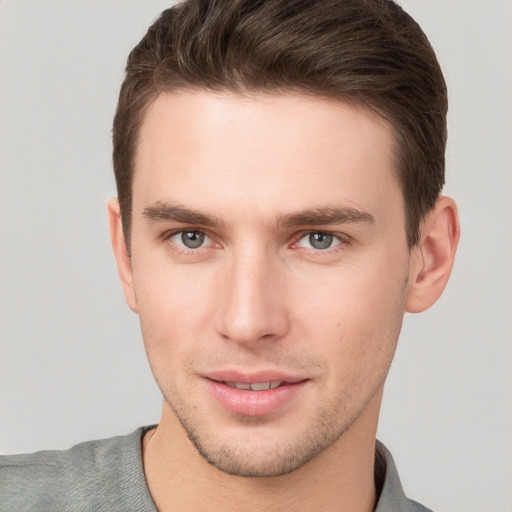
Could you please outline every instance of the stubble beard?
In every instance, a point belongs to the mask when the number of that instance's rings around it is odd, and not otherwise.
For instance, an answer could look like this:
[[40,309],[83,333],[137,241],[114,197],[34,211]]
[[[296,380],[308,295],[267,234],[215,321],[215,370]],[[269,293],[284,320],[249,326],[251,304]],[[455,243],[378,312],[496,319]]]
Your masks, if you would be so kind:
[[[322,436],[307,435],[296,445],[282,444],[272,446],[270,442],[266,440],[262,434],[255,433],[253,429],[248,429],[248,435],[251,439],[232,439],[228,442],[215,440],[191,423],[170,404],[169,404],[189,439],[202,457],[211,465],[224,472],[232,475],[244,477],[276,477],[291,473],[308,462],[326,448],[320,441]],[[252,421],[253,426],[259,422]],[[336,439],[332,439],[329,445]]]
[[200,418],[194,418],[181,400],[169,400],[164,396],[166,402],[181,425],[186,435],[202,458],[216,468],[228,474],[243,477],[279,477],[293,472],[302,467],[338,441],[359,417],[383,384],[385,376],[370,394],[366,401],[354,410],[348,410],[347,405],[353,404],[353,397],[348,396],[338,397],[337,403],[326,408],[315,411],[315,420],[307,424],[306,428],[287,439],[274,439],[265,433],[265,424],[271,421],[264,418],[247,418],[243,417],[238,420],[241,427],[247,426],[247,436],[243,438],[232,438],[224,439],[214,434]]

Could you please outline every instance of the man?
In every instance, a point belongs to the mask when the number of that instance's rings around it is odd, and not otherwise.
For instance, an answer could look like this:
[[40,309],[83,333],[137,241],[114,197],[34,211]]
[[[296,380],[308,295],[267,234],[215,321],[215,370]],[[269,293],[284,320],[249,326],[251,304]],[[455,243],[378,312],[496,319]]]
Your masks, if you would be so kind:
[[404,496],[391,455],[375,438],[384,382],[395,351],[404,312],[421,312],[440,297],[451,271],[459,234],[455,203],[440,194],[443,185],[446,132],[446,87],[433,51],[417,24],[393,2],[359,0],[291,1],[187,1],[163,13],[129,57],[114,124],[114,164],[119,198],[109,202],[108,211],[114,251],[128,306],[139,315],[147,356],[164,398],[160,425],[140,429],[129,436],[82,444],[68,451],[6,457],[2,460],[0,510],[314,510],[377,511],[426,510]]

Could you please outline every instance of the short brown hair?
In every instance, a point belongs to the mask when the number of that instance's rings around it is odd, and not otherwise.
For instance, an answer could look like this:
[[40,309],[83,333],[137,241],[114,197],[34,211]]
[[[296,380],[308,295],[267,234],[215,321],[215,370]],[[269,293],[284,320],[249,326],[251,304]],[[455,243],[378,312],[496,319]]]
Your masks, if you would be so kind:
[[162,92],[195,89],[244,93],[290,91],[329,97],[364,105],[386,118],[394,128],[397,177],[401,187],[405,206],[407,239],[410,248],[418,242],[420,221],[433,206],[444,184],[444,158],[446,142],[447,95],[445,82],[434,52],[418,24],[391,0],[188,0],[163,12],[129,55],[113,126],[113,161],[125,237],[129,245],[132,208],[132,185],[139,130],[148,106]]

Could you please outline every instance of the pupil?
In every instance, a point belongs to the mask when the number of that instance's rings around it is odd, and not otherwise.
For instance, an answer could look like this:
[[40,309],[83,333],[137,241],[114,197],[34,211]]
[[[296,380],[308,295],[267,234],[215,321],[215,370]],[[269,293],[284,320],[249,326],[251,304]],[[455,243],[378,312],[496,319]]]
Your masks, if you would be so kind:
[[183,232],[181,237],[184,245],[188,248],[198,248],[203,244],[204,240],[204,234],[197,232]]
[[332,243],[332,239],[333,239],[332,235],[323,233],[313,233],[309,235],[309,241],[312,247],[316,249],[326,249],[330,247]]

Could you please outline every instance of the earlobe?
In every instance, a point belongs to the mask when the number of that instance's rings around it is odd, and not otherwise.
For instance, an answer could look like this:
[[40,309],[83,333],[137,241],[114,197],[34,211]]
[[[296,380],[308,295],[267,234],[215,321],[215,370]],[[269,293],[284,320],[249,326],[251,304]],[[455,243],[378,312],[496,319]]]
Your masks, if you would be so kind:
[[122,226],[120,207],[117,198],[113,198],[108,201],[107,206],[111,242],[118,269],[119,274],[125,298],[129,307],[135,312],[137,312],[137,304],[134,291],[133,274],[130,256],[129,256]]
[[405,310],[409,312],[421,312],[432,306],[440,297],[448,281],[453,266],[455,254],[460,234],[460,228],[456,204],[451,198],[443,196],[437,200],[434,208],[423,221],[421,228],[421,238],[417,246],[413,248],[409,276],[409,284]]

